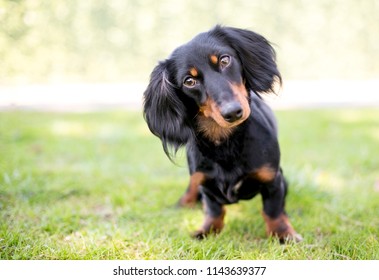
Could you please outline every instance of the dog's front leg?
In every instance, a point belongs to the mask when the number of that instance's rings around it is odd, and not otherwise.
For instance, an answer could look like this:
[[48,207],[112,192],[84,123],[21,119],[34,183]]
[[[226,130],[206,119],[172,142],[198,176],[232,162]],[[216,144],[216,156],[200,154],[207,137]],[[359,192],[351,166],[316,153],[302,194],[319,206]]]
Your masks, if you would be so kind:
[[224,219],[226,211],[224,206],[215,201],[210,199],[208,196],[204,195],[203,201],[205,216],[204,222],[201,228],[193,233],[192,237],[200,240],[204,238],[211,233],[216,234],[220,233],[224,226]]
[[267,235],[277,237],[281,243],[292,240],[296,242],[302,241],[302,237],[295,231],[290,222],[285,212],[285,199],[287,192],[287,184],[281,172],[278,173],[272,184],[268,184],[266,188],[262,191],[263,205],[263,215],[266,225],[266,231]]
[[200,194],[199,190],[201,185],[205,180],[206,177],[204,173],[200,172],[194,172],[190,177],[190,181],[187,189],[185,193],[180,199],[178,203],[178,206],[183,207],[193,208],[195,207],[197,202],[200,201]]

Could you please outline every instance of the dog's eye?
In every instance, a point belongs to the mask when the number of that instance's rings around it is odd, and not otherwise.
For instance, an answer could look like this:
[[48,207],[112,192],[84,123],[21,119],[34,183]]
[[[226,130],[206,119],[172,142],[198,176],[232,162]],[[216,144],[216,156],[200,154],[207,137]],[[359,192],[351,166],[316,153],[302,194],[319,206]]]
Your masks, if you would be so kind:
[[231,61],[231,57],[227,55],[225,55],[221,57],[220,60],[220,66],[222,69],[228,66],[229,66],[229,65]]
[[183,81],[184,86],[191,88],[195,86],[196,86],[197,82],[197,80],[191,77],[187,77],[186,79],[185,77],[184,83]]

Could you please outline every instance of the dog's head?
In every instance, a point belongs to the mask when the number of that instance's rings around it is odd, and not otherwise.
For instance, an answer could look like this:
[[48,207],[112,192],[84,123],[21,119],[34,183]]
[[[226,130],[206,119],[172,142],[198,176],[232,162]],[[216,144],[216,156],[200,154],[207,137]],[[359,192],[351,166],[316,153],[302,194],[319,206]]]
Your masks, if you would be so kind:
[[275,61],[275,51],[264,37],[251,31],[234,28],[216,26],[213,30],[200,34],[186,44],[176,49],[168,59],[159,63],[152,72],[150,82],[144,94],[144,115],[151,131],[162,140],[165,152],[170,157],[169,147],[172,146],[176,150],[197,133],[203,133],[206,137],[217,139],[228,136],[231,131],[250,116],[250,106],[249,102],[250,92],[260,93],[273,92],[275,81],[281,82],[281,77]]

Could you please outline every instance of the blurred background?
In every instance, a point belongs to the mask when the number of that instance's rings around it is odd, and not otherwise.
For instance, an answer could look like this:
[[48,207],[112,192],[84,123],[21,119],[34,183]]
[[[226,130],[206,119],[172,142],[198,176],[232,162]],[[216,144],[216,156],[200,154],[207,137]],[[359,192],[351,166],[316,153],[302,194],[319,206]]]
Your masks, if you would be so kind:
[[284,79],[283,94],[277,101],[278,106],[306,106],[346,104],[365,105],[378,104],[379,72],[379,0],[358,1],[354,0],[290,0],[286,1],[266,0],[235,0],[231,1],[209,0],[176,1],[172,0],[91,0],[87,1],[61,0],[0,0],[0,104],[2,108],[12,106],[38,106],[66,108],[74,103],[78,106],[110,106],[120,104],[133,108],[140,106],[141,95],[148,81],[150,73],[158,61],[164,59],[178,46],[189,40],[198,33],[208,30],[217,24],[227,25],[254,30],[269,39],[275,46],[279,66]]
[[[330,259],[351,260],[379,259],[379,57],[379,0],[124,0],[0,0],[0,259],[145,259],[210,259],[294,259],[315,260]],[[256,199],[254,203],[241,203],[228,207],[228,225],[224,233],[217,238],[199,243],[191,240],[188,235],[202,222],[201,211],[179,211],[174,205],[185,190],[188,178],[184,149],[179,151],[174,166],[165,156],[159,139],[150,133],[141,113],[142,96],[154,67],[177,47],[201,32],[209,30],[217,24],[250,29],[263,35],[274,45],[284,84],[278,95],[272,95],[269,100],[278,118],[280,130],[281,159],[291,187],[288,203],[291,220],[304,238],[303,244],[284,247],[265,238],[263,221],[260,217],[261,203]]]

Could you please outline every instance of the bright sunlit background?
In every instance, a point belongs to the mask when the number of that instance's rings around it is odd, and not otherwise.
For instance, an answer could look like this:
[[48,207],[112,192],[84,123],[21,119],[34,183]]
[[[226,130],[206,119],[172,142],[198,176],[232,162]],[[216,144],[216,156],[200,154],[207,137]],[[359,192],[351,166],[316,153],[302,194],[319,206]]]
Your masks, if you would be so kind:
[[[283,260],[379,260],[379,0],[65,0],[0,0],[0,260]],[[260,199],[228,206],[225,230],[219,235],[197,243],[188,236],[201,225],[203,217],[200,206],[194,211],[173,207],[184,192],[189,182],[185,150],[181,149],[175,158],[176,167],[166,158],[159,139],[150,132],[141,112],[142,97],[153,68],[176,48],[201,32],[209,30],[217,24],[250,29],[263,35],[274,45],[284,84],[280,92],[268,99],[278,118],[282,165],[290,186],[286,207],[294,227],[305,238],[303,243],[282,245],[266,237]],[[35,277],[21,266],[10,271],[9,277],[3,277],[4,264],[0,270],[0,279],[15,279],[18,271],[32,279],[50,279],[39,275]],[[61,269],[78,275],[88,275],[89,270]],[[42,268],[35,271],[40,274],[50,270]]]
[[379,102],[378,96],[379,62],[379,0],[358,1],[354,0],[291,0],[287,1],[267,0],[236,0],[232,1],[204,0],[177,1],[173,0],[96,0],[84,1],[68,0],[64,1],[54,0],[0,0],[0,106],[17,105],[23,106],[51,105],[63,95],[66,106],[72,94],[76,104],[108,105],[123,104],[130,107],[140,106],[140,96],[149,79],[150,72],[157,62],[167,57],[173,49],[189,40],[198,33],[209,29],[218,24],[251,29],[263,35],[273,43],[277,52],[278,63],[284,79],[282,102],[285,106],[297,106],[305,102],[310,106],[318,104],[342,104],[371,105]]

